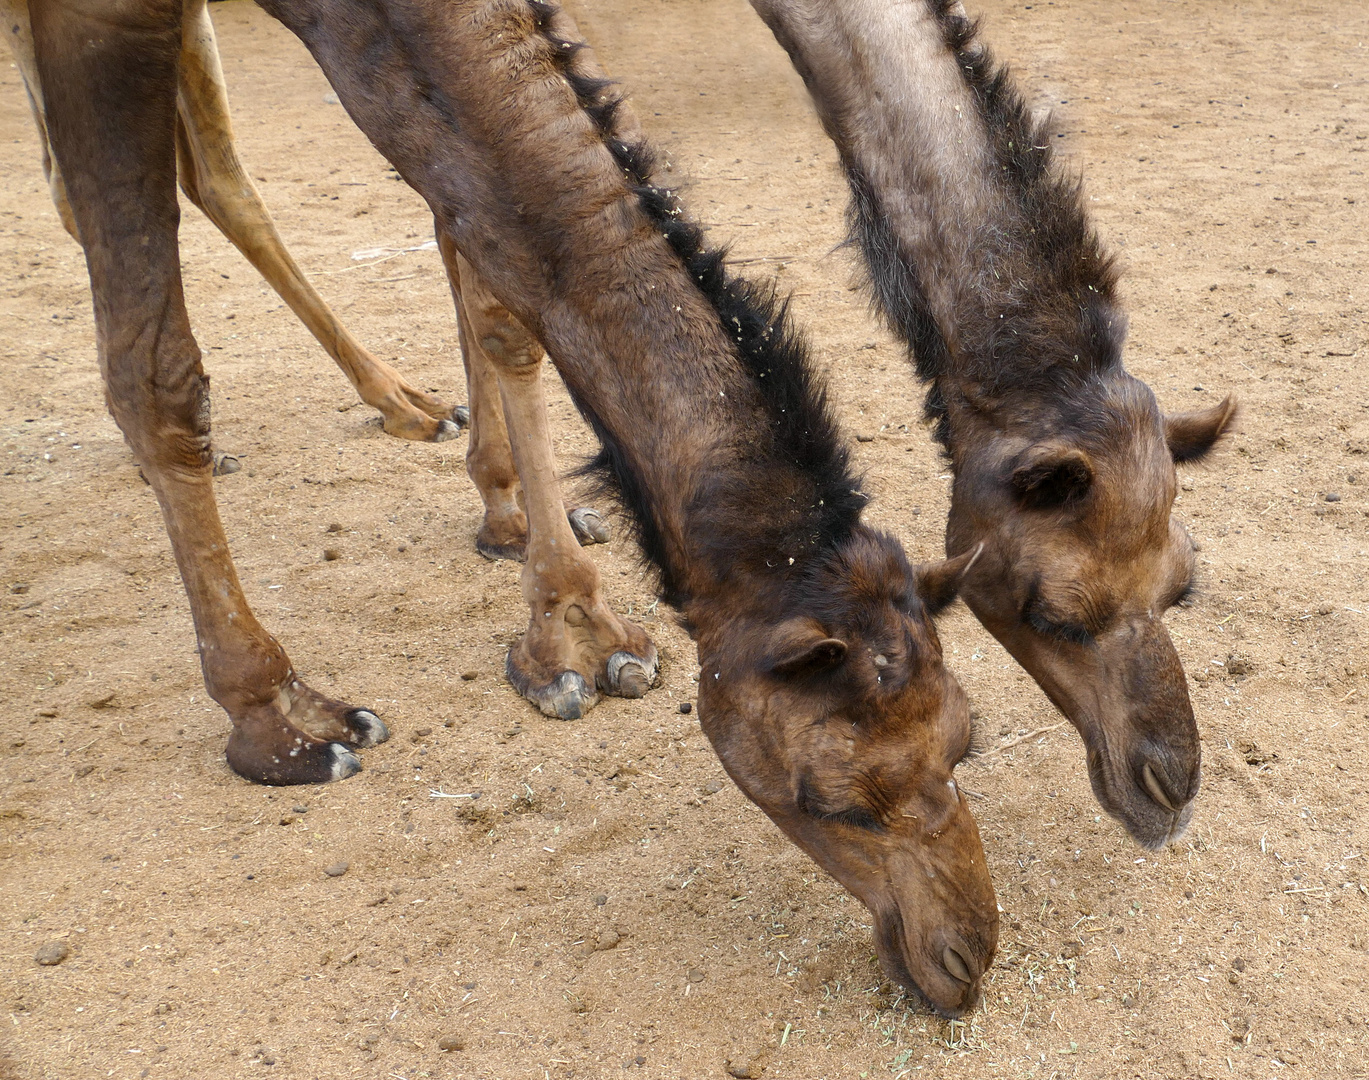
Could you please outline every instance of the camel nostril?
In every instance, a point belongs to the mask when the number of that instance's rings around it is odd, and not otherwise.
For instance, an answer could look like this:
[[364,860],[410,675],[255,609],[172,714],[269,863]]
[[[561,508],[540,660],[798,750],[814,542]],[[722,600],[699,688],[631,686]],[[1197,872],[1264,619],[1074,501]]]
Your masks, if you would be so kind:
[[1150,764],[1146,762],[1142,769],[1142,778],[1145,788],[1152,798],[1156,802],[1173,813],[1179,813],[1179,808],[1175,806],[1171,798],[1163,788]]
[[948,946],[943,951],[942,958],[944,966],[953,977],[962,982],[968,984],[974,982],[970,967],[961,953],[952,947]]

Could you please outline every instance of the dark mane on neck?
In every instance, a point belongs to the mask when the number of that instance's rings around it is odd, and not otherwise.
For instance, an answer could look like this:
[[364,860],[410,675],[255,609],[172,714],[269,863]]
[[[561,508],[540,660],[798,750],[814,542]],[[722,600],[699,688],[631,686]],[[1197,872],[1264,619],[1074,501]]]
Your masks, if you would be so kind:
[[953,313],[954,326],[939,325],[927,297],[927,288],[916,259],[903,246],[882,209],[880,195],[855,160],[843,160],[853,196],[850,212],[852,239],[863,251],[866,275],[878,309],[911,350],[920,377],[933,382],[925,402],[928,416],[937,419],[936,438],[949,446],[944,392],[934,381],[949,374],[989,395],[1020,392],[1049,398],[1072,395],[1093,378],[1119,367],[1126,323],[1115,297],[1118,276],[1114,258],[1106,252],[1084,209],[1080,179],[1063,171],[1052,151],[1053,130],[1049,118],[1034,119],[1006,68],[976,37],[979,27],[954,11],[954,0],[926,0],[977,108],[987,143],[986,175],[975,179],[996,193],[997,219],[972,223],[974,241],[965,255],[960,308]]
[[[834,551],[853,531],[867,500],[850,468],[849,455],[832,414],[825,389],[810,360],[806,342],[790,321],[787,302],[772,287],[732,276],[725,268],[725,250],[706,248],[702,229],[688,218],[674,191],[654,184],[655,155],[644,139],[623,137],[619,121],[623,102],[611,81],[576,69],[575,57],[585,46],[559,37],[552,26],[557,8],[540,0],[528,0],[540,30],[551,43],[560,69],[624,174],[625,183],[655,227],[664,235],[700,292],[711,305],[765,413],[770,445],[743,448],[745,460],[696,497],[690,511],[708,558],[724,574],[741,564],[796,565],[799,552],[810,555]],[[644,555],[660,571],[663,598],[678,607],[684,600],[680,581],[671,571],[664,541],[657,527],[645,483],[591,409],[576,401],[603,447],[581,472],[596,478],[626,509]],[[777,476],[790,495],[780,515],[766,515],[777,494],[773,487]],[[737,535],[738,524],[748,527],[744,538]]]

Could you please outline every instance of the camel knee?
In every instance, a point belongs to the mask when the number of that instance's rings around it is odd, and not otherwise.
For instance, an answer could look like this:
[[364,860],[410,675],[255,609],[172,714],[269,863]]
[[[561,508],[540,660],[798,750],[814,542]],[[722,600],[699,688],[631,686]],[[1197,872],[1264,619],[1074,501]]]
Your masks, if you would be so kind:
[[209,377],[200,370],[197,359],[193,369],[173,379],[129,377],[129,372],[111,371],[107,377],[107,402],[112,415],[131,448],[146,468],[166,467],[190,470],[209,470],[212,461]]
[[507,447],[502,447],[472,440],[466,454],[466,471],[471,480],[481,492],[496,490],[512,490],[518,487],[519,479]]
[[477,339],[481,348],[503,375],[515,374],[533,376],[538,373],[545,354],[539,341],[508,312],[501,309],[497,312],[483,312],[482,324],[477,329]]

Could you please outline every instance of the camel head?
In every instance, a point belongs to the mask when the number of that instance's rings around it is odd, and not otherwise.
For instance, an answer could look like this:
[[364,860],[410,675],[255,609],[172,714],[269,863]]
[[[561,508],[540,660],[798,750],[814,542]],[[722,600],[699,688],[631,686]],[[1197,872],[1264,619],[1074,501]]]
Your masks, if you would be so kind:
[[[876,948],[887,974],[949,1016],[972,1008],[997,943],[998,909],[975,821],[952,774],[971,744],[968,700],[945,666],[931,614],[950,603],[973,554],[913,568],[894,539],[861,527],[778,604],[751,603],[745,616],[697,621],[701,659],[699,706],[702,725],[731,777],[784,832],[867,906],[874,917]],[[757,614],[762,607],[781,616]]]
[[[1094,380],[1067,405],[1020,411],[1006,424],[1000,407],[994,424],[978,424],[976,437],[960,438],[947,536],[947,552],[983,549],[962,583],[961,595],[977,617],[1030,674],[1083,736],[1093,790],[1102,805],[1146,848],[1158,848],[1178,837],[1189,823],[1200,780],[1200,743],[1184,673],[1163,620],[1165,611],[1189,597],[1194,587],[1194,543],[1170,511],[1177,489],[1175,464],[1202,458],[1231,425],[1237,409],[1231,398],[1203,412],[1164,416],[1147,386],[1121,371]],[[961,416],[973,429],[972,405]]]

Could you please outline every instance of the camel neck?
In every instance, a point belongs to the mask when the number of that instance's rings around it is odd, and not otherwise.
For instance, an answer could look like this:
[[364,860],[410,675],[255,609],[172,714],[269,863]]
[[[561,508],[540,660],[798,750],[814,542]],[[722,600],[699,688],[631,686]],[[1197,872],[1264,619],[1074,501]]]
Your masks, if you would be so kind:
[[757,574],[798,574],[851,534],[864,503],[803,343],[788,327],[784,309],[767,291],[730,277],[672,193],[653,184],[651,157],[623,103],[576,43],[561,36],[558,9],[546,4],[483,0],[447,5],[420,0],[264,0],[264,5],[306,42],[354,120],[433,209],[438,228],[472,264],[494,295],[542,342],[604,448],[591,467],[620,496],[667,599],[676,605],[754,586]]
[[[1065,175],[1054,159],[1050,123],[1032,116],[1007,74],[975,36],[958,3],[929,0],[894,6],[873,0],[752,0],[807,82],[826,129],[837,145],[852,192],[851,227],[877,302],[892,327],[909,345],[920,376],[932,382],[928,412],[944,419],[943,399],[970,389],[985,400],[1068,395],[1094,375],[1118,367],[1126,323],[1114,298],[1116,273],[1083,211],[1078,180]],[[938,433],[944,442],[955,435],[942,423]]]

